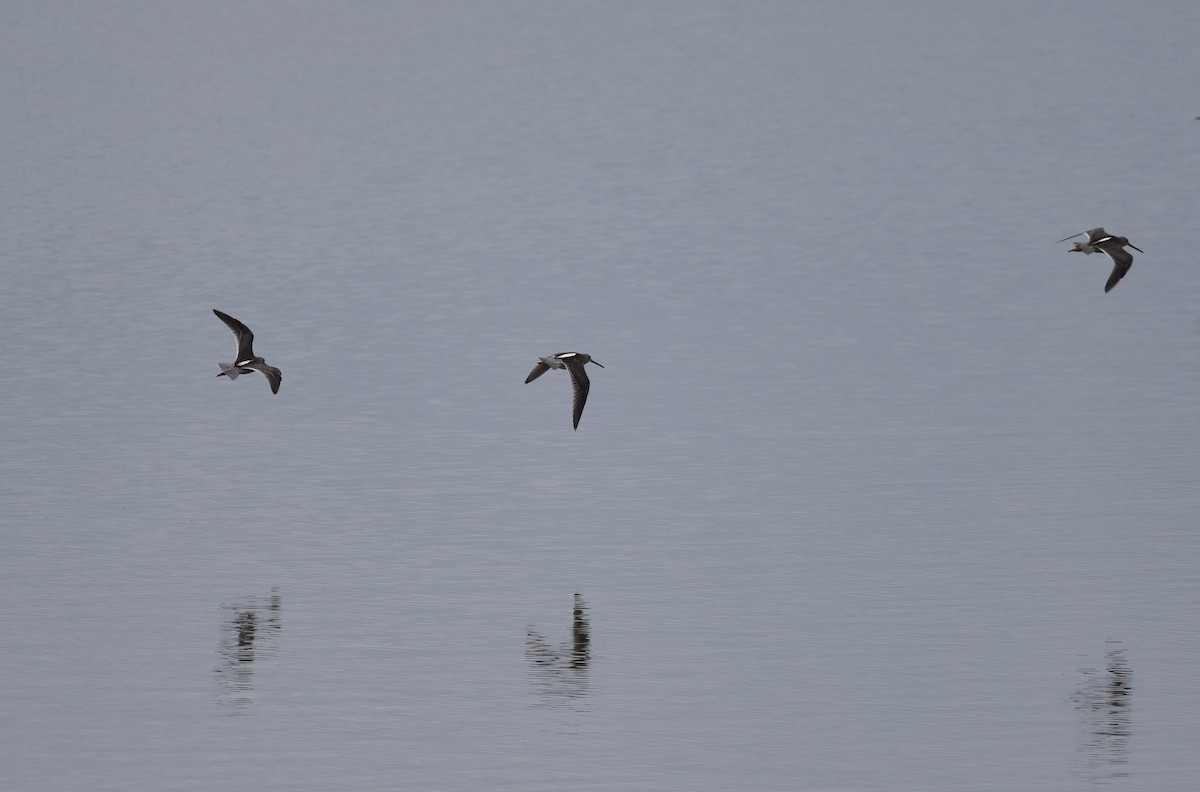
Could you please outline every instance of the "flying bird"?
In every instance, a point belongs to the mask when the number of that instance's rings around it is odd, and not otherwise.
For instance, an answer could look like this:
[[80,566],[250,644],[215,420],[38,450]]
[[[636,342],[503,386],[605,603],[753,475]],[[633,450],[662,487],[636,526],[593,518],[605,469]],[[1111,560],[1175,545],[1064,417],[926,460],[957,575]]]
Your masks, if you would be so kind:
[[566,369],[570,375],[573,388],[573,427],[577,430],[590,388],[590,381],[584,369],[586,363],[592,363],[602,368],[605,368],[588,354],[577,352],[563,352],[551,356],[541,357],[525,380],[526,385],[536,379],[550,369]]
[[1061,243],[1085,234],[1087,238],[1084,242],[1076,242],[1070,252],[1081,252],[1087,255],[1099,252],[1105,252],[1114,262],[1114,267],[1104,289],[1107,294],[1124,277],[1131,267],[1133,260],[1132,254],[1125,250],[1126,245],[1141,253],[1145,252],[1133,245],[1127,238],[1108,234],[1101,226],[1068,237],[1057,242]]
[[235,335],[237,343],[237,353],[233,364],[219,363],[221,371],[217,376],[226,376],[232,381],[240,375],[257,371],[265,375],[273,394],[278,392],[282,378],[280,369],[268,365],[263,358],[255,355],[252,347],[254,336],[248,327],[238,320],[214,308],[213,313],[224,322]]

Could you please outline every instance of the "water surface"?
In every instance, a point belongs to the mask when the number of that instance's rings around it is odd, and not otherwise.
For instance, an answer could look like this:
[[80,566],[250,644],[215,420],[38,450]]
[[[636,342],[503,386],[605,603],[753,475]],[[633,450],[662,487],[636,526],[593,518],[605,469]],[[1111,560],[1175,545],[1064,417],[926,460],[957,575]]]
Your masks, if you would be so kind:
[[[407,4],[5,5],[0,12],[0,119],[3,409],[0,413],[0,660],[4,669],[0,778],[11,789],[259,789],[585,789],[960,790],[1189,789],[1197,776],[1200,463],[1200,284],[1190,248],[1200,141],[1193,102],[1200,11],[1192,3],[1052,9],[1036,2],[965,8],[918,4]],[[601,361],[578,432],[570,428],[570,386],[562,371],[522,384],[538,354],[585,350]],[[1107,259],[1072,255],[1054,240],[1100,224],[1146,250],[1110,295]],[[215,378],[234,345],[214,306],[251,326],[258,352],[284,372],[277,397],[260,377]]]

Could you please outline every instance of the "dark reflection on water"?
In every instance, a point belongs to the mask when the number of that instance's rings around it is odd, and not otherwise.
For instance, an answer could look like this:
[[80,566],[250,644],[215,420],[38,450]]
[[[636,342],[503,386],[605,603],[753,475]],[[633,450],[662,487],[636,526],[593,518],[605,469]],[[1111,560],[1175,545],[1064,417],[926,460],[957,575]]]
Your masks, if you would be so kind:
[[281,630],[281,598],[276,587],[269,596],[251,596],[221,605],[222,616],[218,649],[218,664],[214,673],[220,689],[218,702],[227,706],[236,714],[252,703],[253,673],[255,662],[278,654],[278,637]]
[[1120,641],[1108,641],[1104,667],[1080,669],[1085,676],[1073,698],[1077,709],[1084,718],[1088,734],[1080,750],[1085,757],[1088,778],[1095,782],[1103,782],[1129,777],[1127,769],[1131,727],[1132,673]]
[[537,693],[549,702],[573,703],[585,697],[589,689],[589,667],[591,662],[589,609],[580,594],[575,594],[570,641],[554,647],[543,636],[531,627],[527,629],[525,654],[529,667],[530,677]]

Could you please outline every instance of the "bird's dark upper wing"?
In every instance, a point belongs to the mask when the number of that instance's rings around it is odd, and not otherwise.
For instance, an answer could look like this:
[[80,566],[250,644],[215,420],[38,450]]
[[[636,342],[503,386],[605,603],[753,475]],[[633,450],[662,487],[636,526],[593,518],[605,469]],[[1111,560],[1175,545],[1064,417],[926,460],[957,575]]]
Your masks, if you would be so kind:
[[258,371],[265,376],[273,393],[277,394],[279,389],[282,377],[280,369],[266,365],[265,363],[253,363],[247,367]]
[[590,381],[584,369],[584,364],[573,359],[569,359],[564,361],[569,372],[573,387],[573,427],[577,429],[590,389]]
[[543,362],[539,361],[530,372],[525,381],[526,385],[536,379],[549,370],[549,366]]
[[213,313],[224,322],[235,335],[237,342],[237,354],[234,362],[238,363],[255,358],[253,351],[253,334],[248,327],[238,320],[214,308]]
[[1132,255],[1120,246],[1114,245],[1104,247],[1105,252],[1111,257],[1114,263],[1114,267],[1106,284],[1104,291],[1107,293],[1125,276],[1131,267],[1133,260]]

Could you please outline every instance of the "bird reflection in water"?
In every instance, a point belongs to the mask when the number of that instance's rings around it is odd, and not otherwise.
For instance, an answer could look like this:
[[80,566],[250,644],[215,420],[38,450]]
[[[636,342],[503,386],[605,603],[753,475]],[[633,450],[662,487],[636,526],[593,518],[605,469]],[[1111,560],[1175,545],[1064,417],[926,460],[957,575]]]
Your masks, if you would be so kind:
[[252,596],[221,605],[222,615],[218,648],[218,663],[215,673],[220,688],[219,701],[237,713],[252,702],[250,695],[253,685],[252,675],[255,661],[278,655],[278,636],[281,629],[281,598],[276,587],[269,596]]
[[1080,750],[1086,760],[1088,775],[1091,780],[1101,782],[1129,776],[1127,769],[1131,727],[1132,673],[1120,641],[1107,641],[1104,669],[1086,668],[1080,670],[1086,676],[1073,699],[1079,712],[1083,715],[1088,734]]
[[531,627],[527,629],[525,654],[531,679],[537,692],[549,702],[573,703],[583,698],[589,690],[589,667],[591,662],[589,609],[580,594],[575,594],[571,627],[571,640],[556,647],[549,644],[545,638]]

